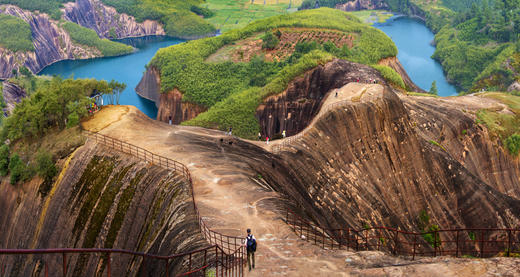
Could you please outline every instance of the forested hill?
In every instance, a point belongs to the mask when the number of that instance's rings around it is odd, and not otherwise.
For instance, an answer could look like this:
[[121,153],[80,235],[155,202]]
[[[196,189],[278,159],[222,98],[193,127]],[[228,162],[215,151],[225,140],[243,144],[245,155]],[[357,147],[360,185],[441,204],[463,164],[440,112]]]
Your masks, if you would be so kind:
[[[394,11],[416,16],[425,19],[427,26],[436,34],[435,41],[437,48],[433,57],[441,63],[448,79],[462,91],[469,92],[483,90],[518,90],[520,86],[520,41],[520,0],[451,0],[435,1],[413,0],[369,0],[374,4],[384,3],[388,8]],[[319,0],[319,5],[333,7],[339,4],[345,3],[351,0]],[[314,8],[317,0],[304,0],[301,8]]]

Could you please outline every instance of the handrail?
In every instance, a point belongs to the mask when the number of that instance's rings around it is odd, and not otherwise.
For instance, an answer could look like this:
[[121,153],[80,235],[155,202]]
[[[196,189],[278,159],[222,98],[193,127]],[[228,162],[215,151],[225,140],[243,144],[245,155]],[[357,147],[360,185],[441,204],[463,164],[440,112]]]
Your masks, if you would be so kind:
[[[42,249],[0,249],[0,255],[54,254],[63,254],[63,276],[67,276],[66,254],[79,253],[100,253],[108,255],[107,264],[107,276],[111,276],[111,263],[110,255],[115,254],[126,254],[136,256],[140,256],[144,258],[157,259],[166,261],[166,276],[169,276],[169,259],[189,257],[188,266],[188,271],[177,276],[184,276],[206,270],[212,263],[208,261],[208,255],[214,255],[214,265],[216,276],[243,276],[243,267],[245,260],[245,247],[242,243],[243,238],[240,237],[230,236],[211,230],[204,221],[201,216],[195,201],[194,189],[190,171],[184,164],[172,159],[155,154],[145,149],[129,143],[98,133],[84,130],[85,133],[96,141],[115,150],[132,155],[140,159],[176,172],[186,179],[190,186],[193,205],[200,229],[205,239],[209,241],[212,246],[207,247],[188,252],[164,256],[126,250],[116,249],[92,248],[64,248]],[[197,268],[192,268],[193,255],[202,254],[204,259],[203,265]],[[48,273],[47,264],[45,264],[45,277]],[[6,270],[0,266],[0,273]],[[215,250],[215,253],[210,253],[211,248]]]
[[413,260],[417,256],[431,256],[452,255],[459,257],[464,255],[486,257],[497,255],[510,256],[520,254],[520,228],[462,228],[433,230],[424,232],[410,232],[388,227],[371,227],[363,229],[345,228],[331,229],[318,226],[302,218],[287,208],[286,213],[286,222],[302,239],[313,242],[325,249],[339,249],[344,248],[358,250],[374,250],[390,252],[395,255],[411,256]]

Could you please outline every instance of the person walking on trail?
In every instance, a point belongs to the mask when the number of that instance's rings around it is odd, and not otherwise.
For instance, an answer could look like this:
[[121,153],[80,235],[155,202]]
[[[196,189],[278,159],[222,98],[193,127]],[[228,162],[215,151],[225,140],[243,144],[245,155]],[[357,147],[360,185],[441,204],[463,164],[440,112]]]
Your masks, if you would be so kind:
[[269,142],[269,137],[267,135],[266,139],[266,143],[268,146]]
[[335,92],[335,96],[337,99],[338,95],[338,90],[336,88]]
[[287,131],[283,130],[282,135],[283,139],[284,138],[286,137],[286,132]]
[[172,125],[172,116],[169,116],[169,125]]
[[256,239],[251,233],[251,229],[247,229],[247,233],[246,240],[245,244],[247,252],[247,262],[249,269],[251,272],[251,268],[255,269],[255,262],[254,253],[256,252],[256,248],[257,244],[256,243]]
[[229,127],[228,135],[230,135],[231,137],[232,133],[232,127]]
[[262,138],[260,131],[258,134],[258,140],[261,141],[261,136]]

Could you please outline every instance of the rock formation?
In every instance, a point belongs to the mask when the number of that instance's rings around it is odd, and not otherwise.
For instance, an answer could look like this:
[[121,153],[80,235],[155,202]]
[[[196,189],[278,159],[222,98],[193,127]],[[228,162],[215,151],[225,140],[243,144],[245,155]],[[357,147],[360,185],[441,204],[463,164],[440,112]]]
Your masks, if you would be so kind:
[[514,82],[508,87],[507,91],[509,92],[516,91],[520,91],[520,83],[519,81],[515,81],[517,82]]
[[[194,213],[190,187],[181,176],[164,169],[91,142],[86,143],[64,161],[64,168],[56,183],[45,189],[37,179],[24,185],[14,186],[5,181],[1,183],[0,207],[3,211],[0,215],[0,248],[58,248],[62,247],[91,248],[116,248],[163,255],[185,252],[201,248],[207,245],[200,233],[198,222]],[[53,276],[62,266],[61,255],[48,255],[44,256],[0,256],[0,265],[6,266],[3,272],[10,276],[43,276],[43,263],[47,263]],[[162,261],[150,260],[144,265],[142,259],[126,255],[114,255],[111,268],[113,276],[159,276],[164,274],[165,265]],[[67,271],[75,276],[106,276],[106,261],[104,256],[90,255],[68,254],[67,263]],[[178,272],[184,265],[180,259],[173,259],[170,265],[170,273]]]
[[319,66],[307,72],[302,76],[292,81],[283,93],[269,97],[257,108],[256,117],[260,124],[262,134],[272,137],[276,134],[280,134],[285,129],[287,136],[293,135],[304,129],[311,121],[321,107],[322,100],[330,90],[341,87],[351,82],[363,82],[367,83],[373,80],[379,83],[385,83],[379,72],[371,67],[350,62],[345,60],[336,59],[322,66]]
[[24,89],[17,85],[13,83],[6,81],[7,82],[3,82],[3,92],[2,90],[4,102],[6,103],[6,107],[4,110],[4,114],[7,115],[11,114],[15,107],[17,103],[19,103],[23,98],[27,96],[27,94]]
[[154,67],[148,67],[139,83],[135,89],[138,95],[149,100],[154,101],[158,109],[157,120],[165,122],[169,122],[170,116],[172,119],[172,124],[179,124],[184,121],[194,118],[200,113],[205,111],[206,109],[195,104],[183,101],[181,92],[176,89],[166,93],[161,93],[160,80],[160,71]]
[[66,59],[81,59],[98,57],[102,54],[96,49],[87,48],[72,41],[69,34],[65,30],[58,26],[58,22],[49,18],[47,14],[35,13],[24,10],[12,5],[2,5],[0,11],[2,13],[12,15],[20,18],[30,24],[35,52],[14,52],[0,47],[0,79],[5,79],[12,76],[12,70],[20,67],[25,66],[35,73],[39,72],[46,66],[55,62]]
[[126,14],[119,14],[115,8],[104,5],[100,0],[77,0],[74,2],[64,3],[64,19],[74,22],[82,26],[95,30],[98,35],[102,38],[117,38],[136,37],[154,35],[165,35],[164,29],[157,21],[146,20],[142,23],[138,23],[135,18]]
[[352,1],[349,1],[345,3],[336,5],[336,9],[339,9],[345,11],[351,11],[370,10],[383,9],[387,9],[389,8],[385,1],[381,0],[356,0]]

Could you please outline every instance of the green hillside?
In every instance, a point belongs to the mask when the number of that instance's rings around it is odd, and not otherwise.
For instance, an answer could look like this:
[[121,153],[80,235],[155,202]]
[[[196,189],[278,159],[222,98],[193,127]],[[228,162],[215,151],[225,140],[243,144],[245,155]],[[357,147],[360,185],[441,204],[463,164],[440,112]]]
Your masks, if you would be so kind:
[[31,30],[29,24],[22,20],[16,17],[10,15],[0,14],[0,47],[8,49],[14,52],[21,51],[34,51],[34,47],[32,41]]
[[61,26],[68,32],[72,40],[80,44],[85,45],[96,48],[101,52],[103,56],[113,56],[125,54],[129,53],[133,51],[133,47],[120,43],[111,41],[107,39],[100,39],[97,34],[94,30],[83,27],[75,23],[71,22],[64,22]]
[[[236,134],[246,137],[253,137],[258,131],[258,123],[254,116],[254,111],[264,97],[283,91],[290,80],[321,63],[327,62],[335,56],[366,64],[374,64],[383,58],[397,55],[397,50],[394,44],[383,32],[362,23],[356,17],[337,10],[325,8],[316,10],[307,10],[256,21],[244,28],[227,32],[220,36],[184,43],[159,50],[149,65],[158,68],[161,73],[161,88],[164,93],[177,87],[183,94],[183,100],[198,104],[210,110],[185,124],[189,124],[223,129],[232,125]],[[343,38],[354,38],[352,47],[342,46],[310,40],[306,37],[297,42],[293,53],[283,60],[267,60],[262,55],[240,62],[227,61],[213,62],[206,61],[209,57],[223,47],[232,47],[246,39],[259,36],[264,40],[268,37],[275,37],[280,30],[286,32],[288,28],[314,36],[327,32]]]

